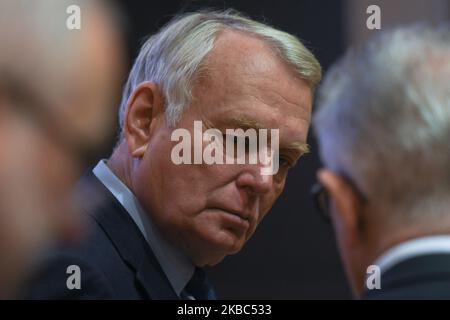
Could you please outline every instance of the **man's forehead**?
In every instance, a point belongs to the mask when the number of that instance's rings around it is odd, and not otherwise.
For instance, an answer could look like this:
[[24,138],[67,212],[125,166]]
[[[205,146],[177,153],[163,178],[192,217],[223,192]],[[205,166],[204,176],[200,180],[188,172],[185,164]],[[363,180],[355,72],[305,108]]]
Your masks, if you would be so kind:
[[228,63],[228,61],[234,60],[247,63],[256,55],[256,56],[260,53],[264,53],[275,56],[275,53],[269,45],[263,40],[261,38],[244,31],[229,29],[223,29],[218,36],[214,44],[214,47],[207,58],[208,63]]
[[241,82],[255,76],[261,79],[271,76],[276,72],[281,72],[286,71],[290,73],[293,72],[270,45],[262,39],[247,32],[229,29],[225,29],[220,33],[215,42],[213,48],[206,58],[202,66],[203,71],[221,84],[224,82]]

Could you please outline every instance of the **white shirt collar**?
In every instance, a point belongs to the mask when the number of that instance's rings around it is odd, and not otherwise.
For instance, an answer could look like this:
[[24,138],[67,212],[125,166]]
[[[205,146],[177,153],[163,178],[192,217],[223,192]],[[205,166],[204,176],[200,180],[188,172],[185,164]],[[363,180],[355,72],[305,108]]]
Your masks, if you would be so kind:
[[382,273],[391,268],[395,265],[401,262],[414,257],[429,254],[438,254],[445,253],[450,254],[450,235],[438,235],[432,236],[422,237],[403,242],[391,248],[381,255],[373,264],[379,266]]
[[194,272],[195,268],[193,264],[183,253],[168,242],[161,234],[152,221],[150,216],[145,213],[138,200],[128,187],[116,176],[106,164],[106,160],[101,160],[93,170],[94,175],[99,179],[121,204],[129,214],[149,244],[152,250],[165,273],[174,290],[178,296],[190,280]]

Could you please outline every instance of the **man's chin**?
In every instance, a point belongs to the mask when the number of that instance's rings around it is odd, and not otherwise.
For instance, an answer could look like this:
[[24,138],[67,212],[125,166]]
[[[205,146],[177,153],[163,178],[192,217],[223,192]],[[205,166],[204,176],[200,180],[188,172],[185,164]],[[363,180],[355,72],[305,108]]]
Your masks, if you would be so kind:
[[195,265],[200,267],[207,266],[213,266],[219,263],[224,260],[226,256],[234,254],[238,252],[242,249],[242,245],[236,246],[237,245],[227,246],[222,244],[217,246],[212,246],[208,248],[203,248],[202,251],[197,254],[195,258],[192,259]]
[[227,255],[206,255],[202,254],[202,255],[192,258],[192,261],[195,266],[200,267],[213,266],[221,262],[226,256]]

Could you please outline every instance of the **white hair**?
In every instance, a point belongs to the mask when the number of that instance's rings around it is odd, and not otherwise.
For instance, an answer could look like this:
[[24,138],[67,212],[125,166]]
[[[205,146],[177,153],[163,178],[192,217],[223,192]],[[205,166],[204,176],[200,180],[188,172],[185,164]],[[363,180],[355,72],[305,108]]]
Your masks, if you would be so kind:
[[152,81],[159,85],[165,99],[165,112],[167,121],[170,126],[174,126],[182,113],[192,99],[191,93],[196,76],[199,72],[205,58],[214,47],[214,43],[220,32],[225,28],[243,31],[258,37],[270,44],[276,53],[296,70],[299,76],[304,79],[314,88],[321,78],[321,69],[320,65],[311,52],[294,36],[263,24],[244,17],[232,9],[221,12],[206,11],[184,14],[176,17],[166,25],[157,33],[149,38],[142,47],[138,56],[132,68],[127,82],[124,88],[119,114],[119,122],[121,130],[121,140],[123,135],[124,118],[129,97],[137,86],[144,81]]
[[396,29],[379,35],[362,47],[350,50],[327,74],[319,91],[318,110],[314,116],[313,123],[320,145],[321,156],[326,166],[346,176],[371,200],[399,212],[409,212],[409,215],[398,215],[392,219],[421,218],[429,219],[422,214],[432,212],[450,214],[450,32],[448,24],[435,29],[424,25],[417,25]]

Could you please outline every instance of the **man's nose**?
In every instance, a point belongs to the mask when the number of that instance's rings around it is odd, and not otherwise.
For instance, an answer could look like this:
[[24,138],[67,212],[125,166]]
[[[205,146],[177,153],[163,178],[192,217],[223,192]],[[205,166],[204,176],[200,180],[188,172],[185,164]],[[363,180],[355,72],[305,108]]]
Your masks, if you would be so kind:
[[239,188],[247,188],[253,193],[257,195],[262,195],[269,192],[273,187],[273,183],[274,183],[272,175],[266,175],[262,174],[261,165],[247,165],[242,171],[239,175],[236,182]]

